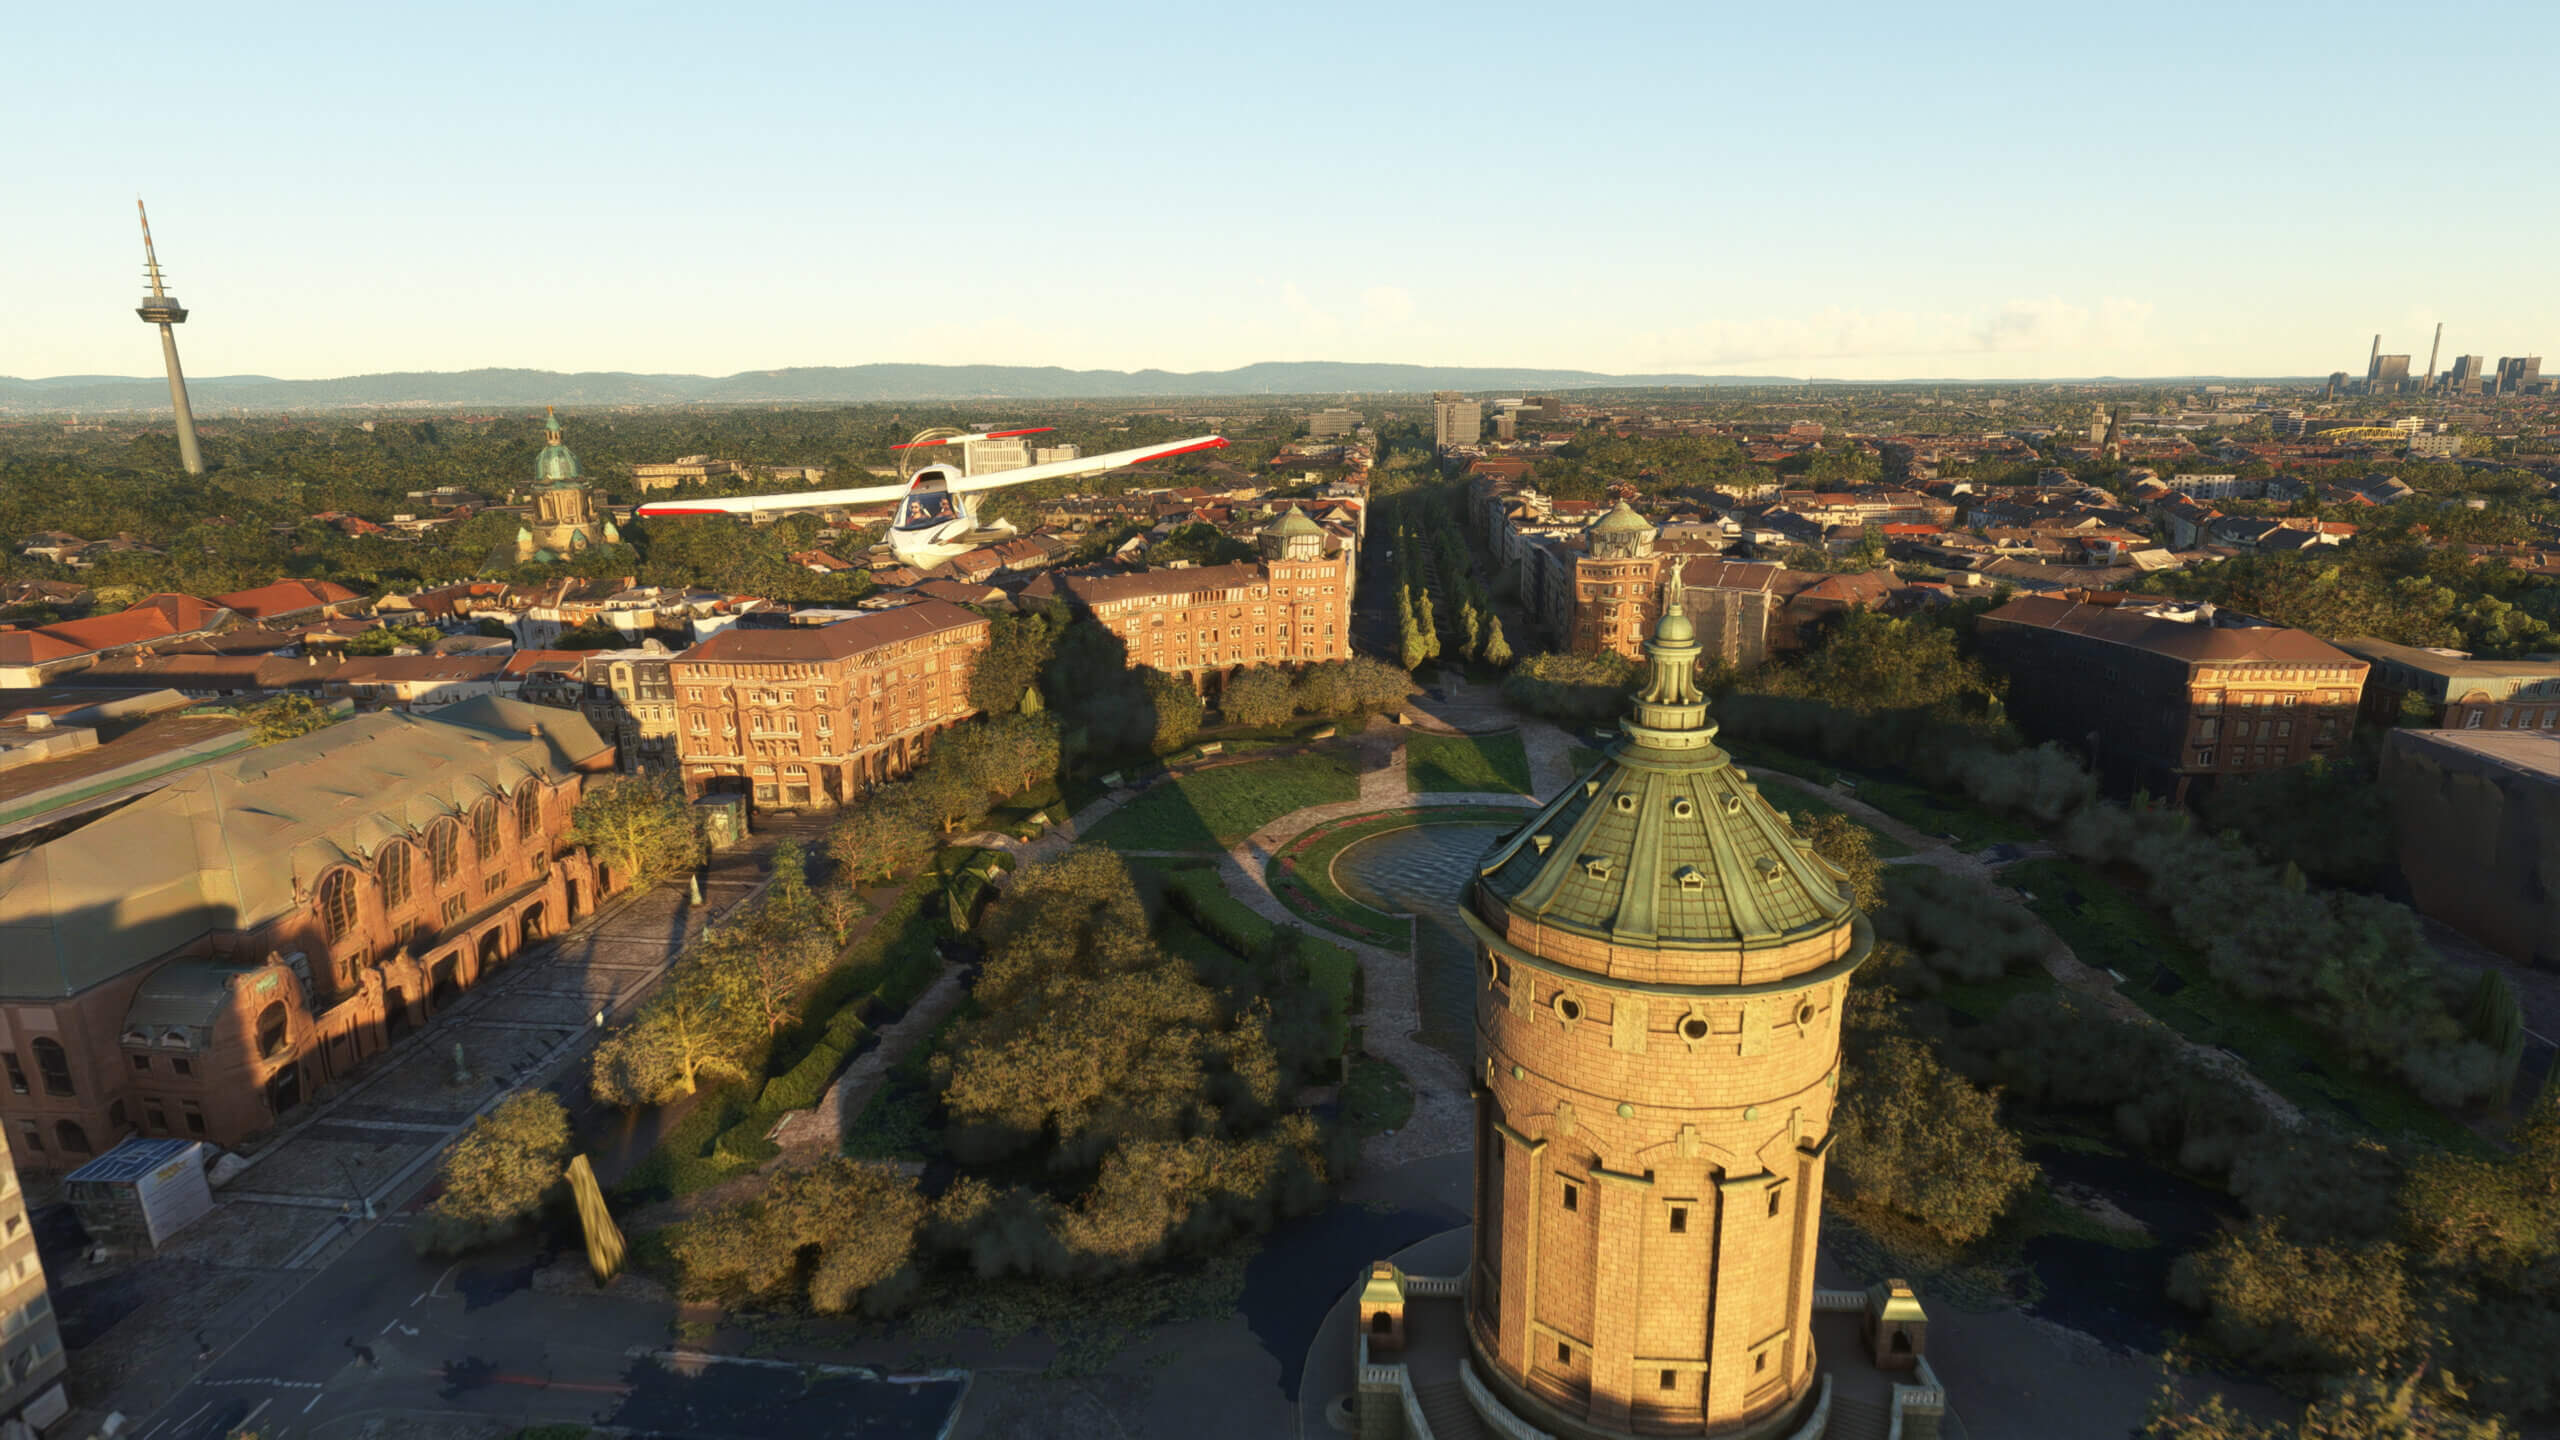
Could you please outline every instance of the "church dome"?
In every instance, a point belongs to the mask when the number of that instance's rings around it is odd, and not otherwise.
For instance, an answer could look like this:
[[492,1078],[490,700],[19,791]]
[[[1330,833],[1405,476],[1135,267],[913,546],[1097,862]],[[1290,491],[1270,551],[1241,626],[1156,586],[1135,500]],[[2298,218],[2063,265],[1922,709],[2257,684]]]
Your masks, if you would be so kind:
[[1638,532],[1650,531],[1653,527],[1625,501],[1621,500],[1612,510],[1595,523],[1593,530],[1603,533]]
[[543,483],[559,485],[577,483],[581,478],[578,462],[574,454],[564,443],[556,412],[547,407],[547,443],[536,459],[537,480]]

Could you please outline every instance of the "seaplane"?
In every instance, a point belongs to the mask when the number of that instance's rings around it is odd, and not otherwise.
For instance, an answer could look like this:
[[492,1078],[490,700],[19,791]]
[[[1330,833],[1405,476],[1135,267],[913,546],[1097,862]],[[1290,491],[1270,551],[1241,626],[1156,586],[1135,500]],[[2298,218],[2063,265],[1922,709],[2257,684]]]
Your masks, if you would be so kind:
[[[1080,478],[1151,461],[1229,446],[1226,437],[1209,435],[973,476],[967,473],[967,444],[972,441],[1011,439],[1054,431],[1054,427],[968,432],[940,426],[892,448],[899,454],[901,477],[897,483],[850,489],[734,498],[681,500],[642,504],[635,513],[644,517],[800,511],[896,503],[888,531],[888,546],[899,562],[926,571],[970,550],[1000,542],[1018,532],[1009,521],[983,518],[978,511],[986,492],[1032,482]],[[960,446],[958,464],[931,457]]]

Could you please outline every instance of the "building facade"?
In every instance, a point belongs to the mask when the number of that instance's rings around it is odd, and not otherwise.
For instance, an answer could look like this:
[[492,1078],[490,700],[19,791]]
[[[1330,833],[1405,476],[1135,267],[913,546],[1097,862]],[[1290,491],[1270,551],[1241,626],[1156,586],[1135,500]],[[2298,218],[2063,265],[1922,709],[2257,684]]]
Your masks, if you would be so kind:
[[2369,669],[2367,663],[2304,632],[2196,608],[2133,609],[2059,596],[2029,596],[1981,616],[1976,636],[1984,657],[2009,677],[2008,715],[2031,740],[2056,742],[2080,754],[2116,794],[2138,790],[2182,804],[2199,785],[2227,775],[2247,775],[2345,753]]
[[1698,639],[1674,596],[1648,645],[1650,677],[1606,762],[1497,844],[1462,897],[1463,919],[1478,943],[1475,1229],[1465,1285],[1468,1355],[1491,1398],[1530,1428],[1583,1440],[1639,1434],[1774,1437],[1798,1432],[1820,1385],[1811,1319],[1825,1163],[1840,1074],[1841,1015],[1851,974],[1871,950],[1871,933],[1833,870],[1720,751],[1697,678]]
[[1026,597],[1058,597],[1095,618],[1127,645],[1128,662],[1182,677],[1206,693],[1217,693],[1235,670],[1269,664],[1304,664],[1349,658],[1354,564],[1350,546],[1330,547],[1331,536],[1301,512],[1293,508],[1257,536],[1262,558],[1254,562],[1112,574],[1044,574],[1025,590]]
[[748,469],[742,462],[703,455],[682,456],[672,462],[638,463],[632,466],[635,487],[642,493],[665,489],[673,489],[683,484],[744,478]]
[[2543,731],[2398,728],[2384,742],[2378,780],[2390,806],[2399,862],[2416,908],[2520,963],[2546,969],[2560,966],[2560,892],[2550,878],[2560,866],[2552,818],[2560,813],[2560,737]]
[[2363,697],[2364,714],[2380,723],[2419,723],[2443,729],[2544,730],[2560,728],[2560,661],[2545,659],[2483,660],[2458,651],[2405,646],[2360,636],[2339,641],[2337,647],[2372,666]]
[[623,884],[568,841],[572,812],[588,775],[611,769],[612,750],[574,713],[484,698],[422,716],[391,712],[360,716],[305,736],[211,761],[129,805],[0,862],[0,1108],[21,1166],[72,1169],[129,1135],[170,1136],[230,1146],[264,1132],[321,1085],[342,1078],[522,948],[556,932]]
[[688,795],[744,794],[760,807],[820,809],[843,805],[873,786],[906,774],[922,759],[935,732],[975,714],[967,692],[976,661],[989,644],[990,624],[983,616],[941,601],[927,600],[822,626],[767,629],[729,628],[669,660],[669,682],[681,720],[676,739],[678,764]]
[[1435,395],[1433,405],[1436,444],[1442,448],[1475,446],[1482,442],[1482,405],[1480,401],[1444,391]]
[[68,1365],[25,1197],[5,1134],[0,1134],[0,1419],[17,1419],[41,1430],[68,1412],[68,1401],[61,1384]]

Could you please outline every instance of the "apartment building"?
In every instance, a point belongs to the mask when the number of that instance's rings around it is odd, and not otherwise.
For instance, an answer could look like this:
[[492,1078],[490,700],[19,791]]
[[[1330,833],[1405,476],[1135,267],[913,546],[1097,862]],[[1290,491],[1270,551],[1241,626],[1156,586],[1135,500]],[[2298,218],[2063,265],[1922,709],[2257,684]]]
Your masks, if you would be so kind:
[[1354,575],[1354,550],[1294,508],[1260,532],[1261,560],[1204,567],[1169,567],[1129,573],[1044,574],[1025,589],[1026,599],[1059,598],[1105,625],[1127,645],[1129,661],[1182,677],[1206,693],[1216,693],[1235,670],[1266,664],[1301,664],[1348,658],[1351,652],[1350,614]]
[[1982,654],[2009,677],[2008,715],[2031,740],[2057,742],[2081,754],[2115,793],[2142,790],[2179,803],[2218,777],[2262,772],[2345,751],[2370,667],[2368,663],[2304,632],[2201,606],[2140,607],[2087,601],[2084,594],[2022,597],[1981,617],[1977,633]]
[[669,660],[669,683],[681,722],[676,738],[678,767],[688,794],[747,794],[758,807],[831,808],[853,800],[869,787],[906,774],[924,756],[934,733],[975,714],[968,697],[969,675],[990,641],[986,618],[948,602],[929,599],[820,626],[727,629]]

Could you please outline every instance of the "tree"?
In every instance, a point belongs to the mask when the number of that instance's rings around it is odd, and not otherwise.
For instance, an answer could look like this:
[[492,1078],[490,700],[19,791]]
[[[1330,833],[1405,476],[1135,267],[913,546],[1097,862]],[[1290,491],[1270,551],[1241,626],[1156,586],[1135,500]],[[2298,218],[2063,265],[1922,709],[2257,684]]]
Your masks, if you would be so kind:
[[632,636],[600,619],[592,619],[555,636],[546,648],[567,651],[591,651],[621,649],[632,644]]
[[767,1031],[742,969],[717,947],[696,946],[675,967],[633,1021],[600,1042],[591,1059],[591,1088],[597,1099],[629,1110],[696,1093],[701,1082],[744,1079],[748,1061]]
[[1150,744],[1156,754],[1167,754],[1187,744],[1197,733],[1204,718],[1205,708],[1200,696],[1188,681],[1174,675],[1148,668],[1142,671],[1141,678],[1145,700],[1155,719]]
[[377,657],[390,655],[396,648],[405,647],[422,651],[430,650],[443,637],[441,631],[429,626],[378,626],[358,633],[345,643],[345,653],[351,656]]
[[1838,812],[1827,812],[1807,822],[1798,822],[1798,828],[1821,858],[1843,873],[1849,894],[1857,906],[1871,915],[1883,905],[1882,864],[1872,853],[1872,832]]
[[2432,1152],[2411,1166],[2400,1195],[2401,1212],[2415,1252],[2430,1265],[2463,1270],[2476,1270],[2511,1282],[2560,1256],[2560,1085],[2548,1088],[2510,1134],[2510,1151],[2488,1158],[2443,1151]]
[[1831,1171],[1857,1200],[1901,1212],[1953,1243],[1962,1245],[1987,1234],[2014,1199],[2034,1181],[2037,1169],[2025,1159],[2018,1137],[1999,1122],[1996,1097],[1947,1070],[1924,1043],[1895,1035],[1880,1040],[1869,1054],[1849,1064],[1842,1078],[1843,1101],[1835,1123],[1837,1143]]
[[999,716],[987,723],[993,739],[986,762],[989,776],[1003,786],[998,794],[1015,794],[1055,777],[1063,759],[1058,722],[1044,713],[1035,712]]
[[884,881],[929,859],[938,843],[933,826],[912,808],[886,803],[865,803],[849,809],[835,823],[828,841],[829,852],[855,882]]
[[1499,668],[1509,667],[1514,657],[1505,637],[1500,617],[1494,615],[1487,618],[1488,632],[1483,652],[1485,662]]
[[886,1166],[837,1157],[811,1167],[783,1170],[763,1187],[761,1195],[710,1212],[669,1232],[669,1248],[679,1270],[679,1290],[691,1299],[776,1301],[799,1293],[818,1314],[840,1314],[860,1303],[869,1313],[885,1314],[912,1294],[914,1283],[891,1284],[908,1269],[927,1207],[914,1180]]
[[1027,697],[1035,693],[1041,672],[1055,654],[1060,626],[1048,613],[996,617],[990,621],[989,647],[976,658],[970,677],[969,696],[972,705],[984,714],[997,715],[1020,711]]
[[341,718],[339,712],[309,696],[293,692],[286,692],[240,710],[239,714],[256,732],[258,744],[263,746],[298,737],[329,726]]
[[1270,726],[1288,722],[1296,713],[1296,701],[1290,677],[1275,667],[1257,666],[1239,672],[1230,678],[1221,697],[1221,707],[1229,721],[1248,726]]
[[553,1188],[561,1182],[571,1139],[567,1114],[560,1101],[546,1090],[518,1091],[475,1122],[447,1154],[441,1169],[443,1192],[432,1208],[438,1233],[430,1248],[456,1248],[498,1235],[537,1213]]
[[635,886],[654,884],[691,869],[701,859],[701,843],[693,815],[674,779],[666,777],[611,777],[590,784],[573,811],[571,838]]
[[2422,1366],[2397,1375],[2362,1372],[2310,1403],[2297,1422],[2261,1423],[2235,1411],[2220,1394],[2208,1396],[2201,1405],[2190,1405],[2172,1383],[2155,1399],[2141,1440],[2511,1440],[2515,1433],[2497,1418],[2476,1418],[2463,1412],[2464,1391]]
[[2288,1371],[2337,1372],[2392,1363],[2410,1351],[2418,1336],[2419,1300],[2412,1292],[2402,1250],[2390,1243],[2357,1247],[2300,1246],[2289,1241],[2277,1220],[2261,1217],[2240,1231],[2219,1233],[2206,1247],[2178,1261],[2171,1278],[2171,1294],[2208,1314],[2207,1331],[2223,1347],[2252,1363]]

